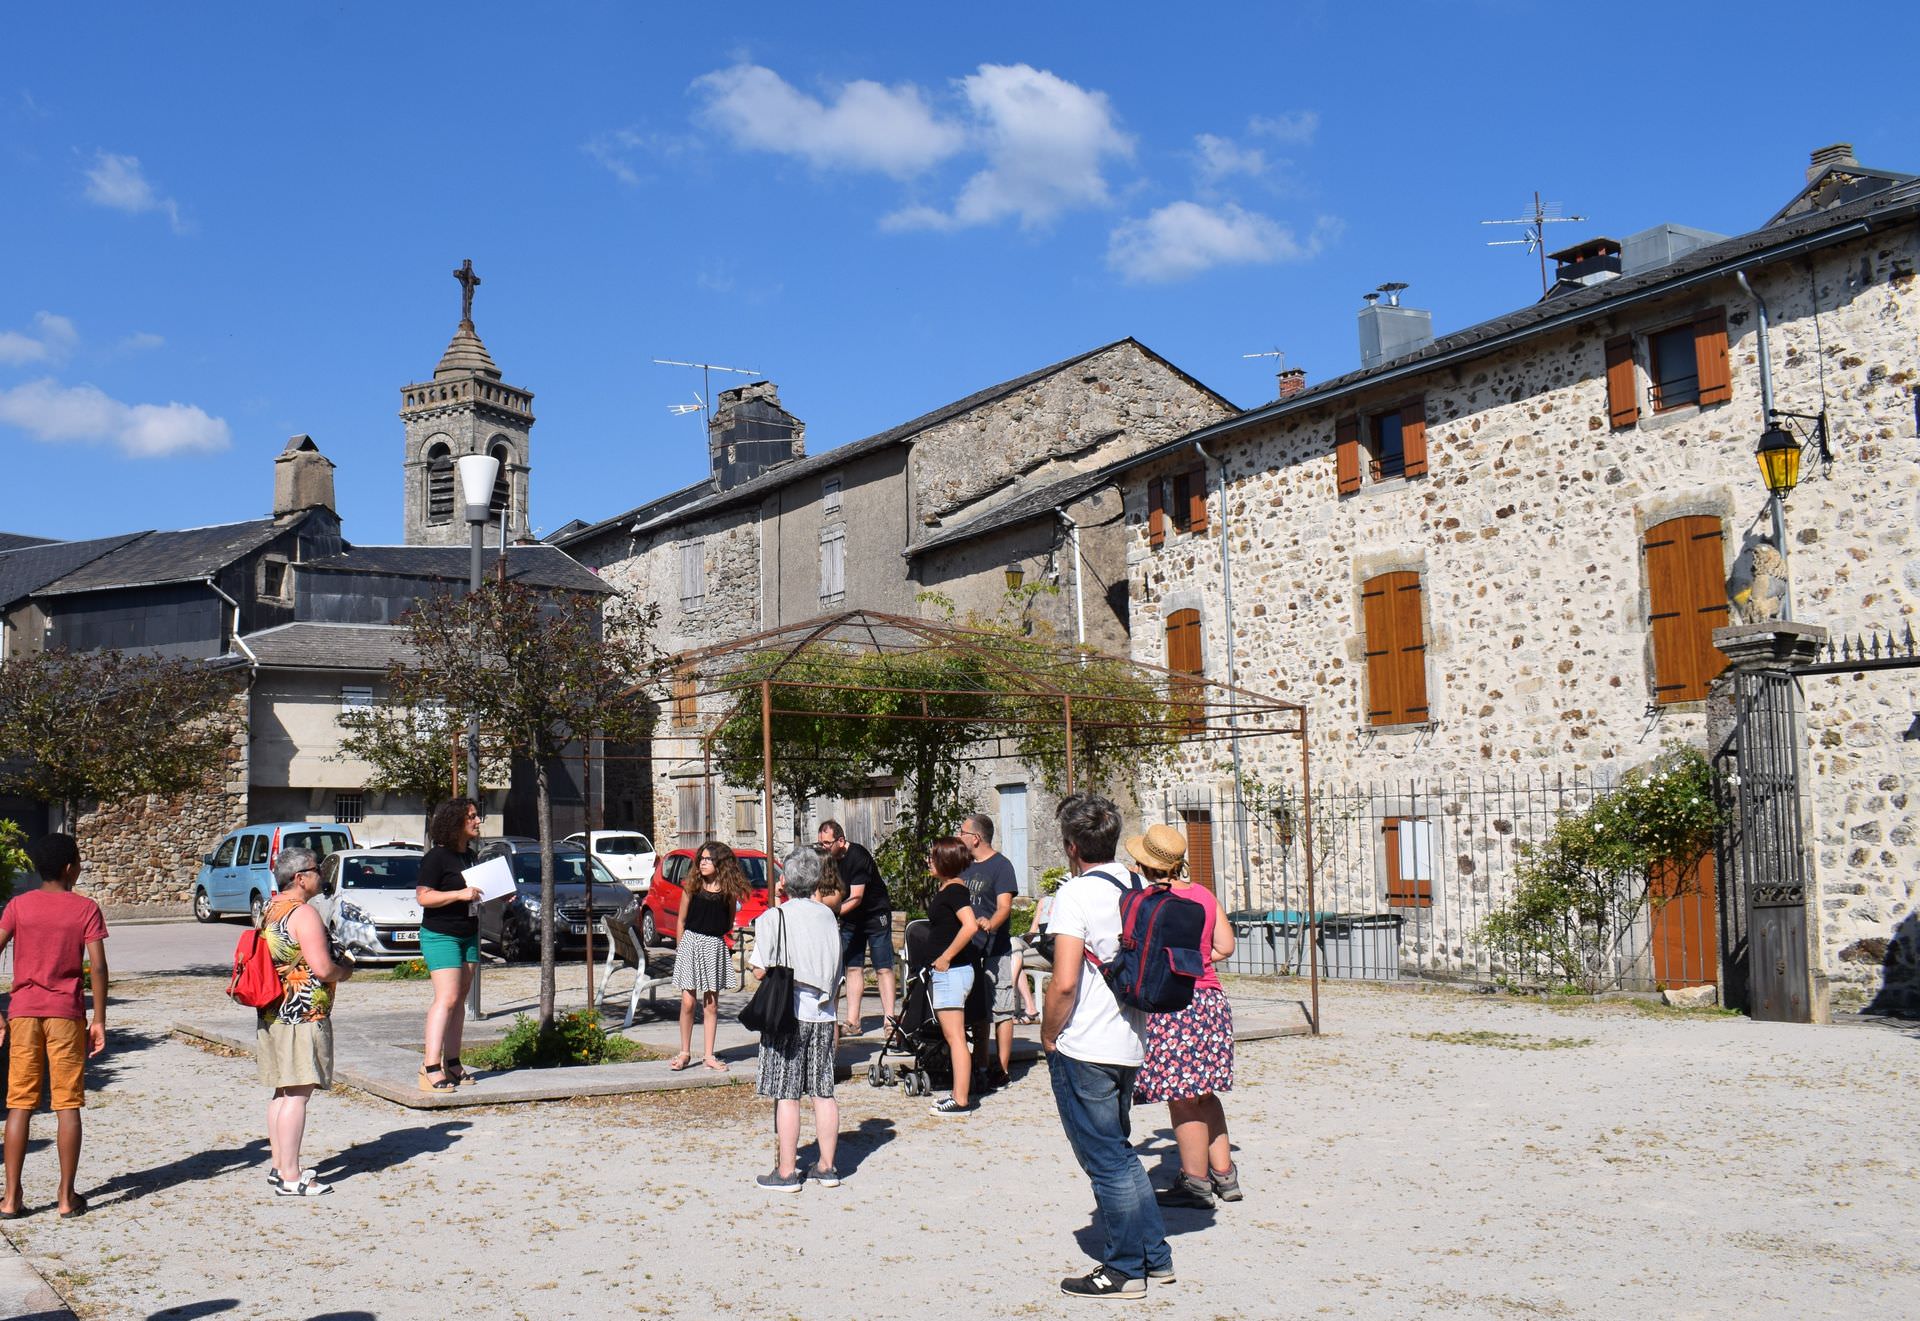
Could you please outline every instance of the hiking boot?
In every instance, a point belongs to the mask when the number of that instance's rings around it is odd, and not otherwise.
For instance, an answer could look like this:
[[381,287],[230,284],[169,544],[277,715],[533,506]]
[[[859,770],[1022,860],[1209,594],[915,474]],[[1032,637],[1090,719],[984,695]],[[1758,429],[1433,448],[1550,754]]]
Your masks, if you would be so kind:
[[1138,1300],[1146,1298],[1147,1287],[1145,1279],[1124,1275],[1102,1264],[1085,1277],[1070,1277],[1059,1282],[1062,1294],[1071,1297],[1108,1300]]
[[1168,1188],[1154,1190],[1155,1199],[1159,1206],[1208,1210],[1214,1209],[1214,1193],[1208,1181],[1191,1177],[1182,1172]]
[[756,1177],[756,1185],[764,1190],[786,1192],[797,1192],[802,1188],[806,1180],[805,1174],[797,1168],[793,1174],[784,1176],[780,1175],[777,1170]]
[[1224,1173],[1209,1170],[1209,1178],[1214,1196],[1220,1201],[1235,1202],[1242,1200],[1243,1196],[1240,1186],[1236,1164]]

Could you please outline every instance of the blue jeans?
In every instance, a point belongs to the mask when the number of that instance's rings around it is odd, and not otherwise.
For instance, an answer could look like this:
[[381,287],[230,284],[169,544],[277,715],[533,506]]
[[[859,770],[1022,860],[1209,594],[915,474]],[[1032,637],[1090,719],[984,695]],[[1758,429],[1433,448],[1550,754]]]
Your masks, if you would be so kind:
[[1076,1060],[1057,1051],[1047,1056],[1054,1096],[1063,1127],[1079,1164],[1088,1175],[1106,1233],[1102,1262],[1112,1270],[1135,1278],[1171,1267],[1171,1253],[1165,1239],[1162,1220],[1145,1168],[1130,1146],[1130,1115],[1134,1068]]

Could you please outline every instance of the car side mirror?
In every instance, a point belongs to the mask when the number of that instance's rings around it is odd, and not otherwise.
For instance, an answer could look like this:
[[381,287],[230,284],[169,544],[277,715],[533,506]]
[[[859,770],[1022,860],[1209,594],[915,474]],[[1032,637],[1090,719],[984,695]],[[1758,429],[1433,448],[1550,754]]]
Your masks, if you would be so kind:
[[204,865],[212,865],[214,860],[214,855],[210,853],[202,854],[202,861]]

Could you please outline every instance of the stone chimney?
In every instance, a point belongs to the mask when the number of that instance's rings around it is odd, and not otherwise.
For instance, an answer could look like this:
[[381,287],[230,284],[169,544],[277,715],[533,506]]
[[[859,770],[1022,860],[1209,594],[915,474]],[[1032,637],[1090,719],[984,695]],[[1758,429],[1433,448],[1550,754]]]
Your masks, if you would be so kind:
[[1858,166],[1851,143],[1836,143],[1815,150],[1811,153],[1810,162],[1806,172],[1806,178],[1810,182],[1829,167],[1845,168]]
[[318,507],[335,510],[334,464],[322,454],[311,436],[302,434],[291,437],[286,447],[275,461],[275,483],[273,516],[277,518]]
[[708,432],[711,475],[716,490],[725,491],[756,478],[765,471],[804,456],[804,423],[782,408],[774,382],[758,381],[720,392],[710,415]]
[[1306,371],[1300,368],[1290,368],[1278,374],[1278,400],[1289,399],[1302,392],[1306,385]]

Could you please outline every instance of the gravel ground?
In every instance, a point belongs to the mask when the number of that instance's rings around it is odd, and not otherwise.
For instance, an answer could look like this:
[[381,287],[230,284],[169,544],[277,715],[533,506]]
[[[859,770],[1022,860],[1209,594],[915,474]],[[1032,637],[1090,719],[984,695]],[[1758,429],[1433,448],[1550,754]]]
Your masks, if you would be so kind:
[[[614,1314],[833,1317],[961,1310],[976,1317],[1049,1316],[1084,1309],[1055,1292],[1058,1277],[1087,1270],[1092,1200],[1058,1130],[1042,1064],[968,1119],[936,1119],[896,1089],[843,1086],[843,1185],[785,1196],[760,1193],[751,1178],[771,1166],[771,1109],[743,1088],[424,1114],[344,1091],[314,1102],[306,1155],[337,1188],[320,1202],[267,1197],[263,1103],[250,1060],[210,1054],[166,1037],[166,1025],[219,992],[210,979],[174,977],[118,983],[113,1049],[94,1069],[81,1182],[95,1210],[72,1223],[52,1216],[51,1121],[37,1117],[27,1169],[30,1215],[5,1232],[84,1317],[601,1317]],[[1180,1284],[1155,1288],[1144,1311],[1182,1317],[1784,1317],[1915,1314],[1913,1216],[1920,1189],[1911,1150],[1920,1034],[1886,1029],[1793,1027],[1611,1004],[1565,1008],[1469,994],[1336,985],[1323,995],[1328,1034],[1243,1046],[1239,1087],[1227,1101],[1248,1200],[1213,1213],[1168,1214]],[[353,985],[340,1010],[423,1000],[420,982]],[[1163,1109],[1143,1108],[1136,1126],[1155,1172],[1172,1151]],[[1236,997],[1291,996],[1283,985],[1243,980]],[[530,972],[489,973],[495,1004]]]

